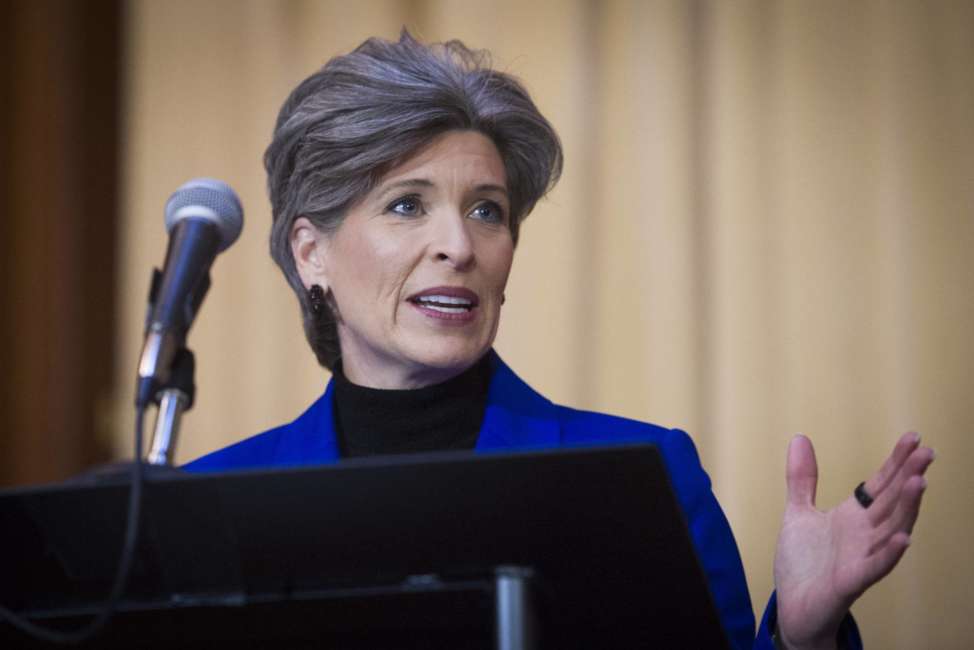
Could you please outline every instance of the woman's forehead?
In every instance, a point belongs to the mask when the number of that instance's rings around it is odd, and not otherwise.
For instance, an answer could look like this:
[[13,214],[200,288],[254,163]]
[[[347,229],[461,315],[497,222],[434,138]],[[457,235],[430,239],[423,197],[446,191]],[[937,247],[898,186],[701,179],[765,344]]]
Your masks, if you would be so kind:
[[503,161],[493,141],[481,133],[474,131],[450,131],[437,137],[385,173],[378,183],[379,190],[404,183],[437,185],[443,183],[458,182],[466,185],[470,184],[499,187],[506,193],[506,172]]

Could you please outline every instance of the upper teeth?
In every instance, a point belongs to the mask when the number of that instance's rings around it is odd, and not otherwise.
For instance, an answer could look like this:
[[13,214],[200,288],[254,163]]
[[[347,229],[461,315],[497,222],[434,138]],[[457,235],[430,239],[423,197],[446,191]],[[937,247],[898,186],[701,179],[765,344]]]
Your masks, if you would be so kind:
[[419,301],[428,302],[433,302],[437,303],[467,306],[472,305],[472,301],[464,298],[440,295],[426,295],[418,298]]

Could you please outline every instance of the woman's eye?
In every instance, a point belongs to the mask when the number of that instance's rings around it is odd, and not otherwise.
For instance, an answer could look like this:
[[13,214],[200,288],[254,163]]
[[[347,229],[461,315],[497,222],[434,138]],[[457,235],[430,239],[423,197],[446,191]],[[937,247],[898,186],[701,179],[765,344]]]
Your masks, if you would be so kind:
[[419,201],[418,197],[408,196],[396,200],[387,207],[387,211],[406,216],[416,216],[422,214],[423,211],[421,202]]
[[505,219],[503,210],[500,205],[492,201],[486,201],[476,206],[472,211],[471,216],[490,223],[504,223]]

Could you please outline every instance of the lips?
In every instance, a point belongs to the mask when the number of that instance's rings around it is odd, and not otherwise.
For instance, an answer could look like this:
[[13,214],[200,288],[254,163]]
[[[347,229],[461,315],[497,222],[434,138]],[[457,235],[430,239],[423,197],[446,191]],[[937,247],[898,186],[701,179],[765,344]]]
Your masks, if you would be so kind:
[[471,290],[461,287],[445,287],[441,286],[424,290],[409,297],[408,301],[419,307],[430,315],[438,314],[447,317],[462,317],[471,313],[479,304],[479,296]]

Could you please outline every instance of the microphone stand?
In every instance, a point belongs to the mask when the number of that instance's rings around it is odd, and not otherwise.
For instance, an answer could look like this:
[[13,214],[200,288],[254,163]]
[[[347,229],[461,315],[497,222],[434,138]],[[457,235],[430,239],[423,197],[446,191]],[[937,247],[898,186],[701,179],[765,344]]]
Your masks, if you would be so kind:
[[173,361],[170,379],[158,392],[156,396],[158,408],[151,446],[146,460],[151,466],[172,466],[182,414],[191,408],[194,402],[195,392],[194,375],[195,365],[194,354],[185,346],[178,349]]
[[[182,414],[193,406],[195,395],[195,359],[193,353],[183,344],[176,349],[169,367],[168,378],[160,387],[145,383],[140,374],[137,400],[146,400],[156,404],[158,408],[151,446],[146,461],[149,467],[159,468],[172,467]],[[191,322],[209,288],[210,283],[208,272],[202,278],[192,292],[186,305],[186,321]],[[162,272],[157,267],[152,273],[147,307],[146,332],[150,332],[150,320],[154,311],[162,279]],[[185,341],[185,329],[176,340]],[[143,393],[143,389],[150,388],[151,392]]]
[[[144,340],[136,387],[136,414],[133,461],[99,466],[66,482],[73,485],[129,484],[129,493],[123,545],[108,599],[89,622],[74,630],[64,630],[41,625],[0,606],[0,621],[7,622],[36,639],[57,643],[85,643],[106,626],[119,606],[136,559],[140,530],[145,525],[141,515],[146,479],[183,474],[181,470],[172,466],[181,415],[192,407],[195,391],[193,354],[185,345],[186,334],[209,287],[209,267],[214,256],[233,242],[241,231],[243,216],[239,200],[228,185],[212,179],[197,179],[182,186],[168,201],[166,207],[167,230],[172,234],[166,254],[167,275],[154,268],[151,278]],[[156,426],[149,456],[143,460],[143,430],[145,411],[150,402],[158,406]],[[168,265],[173,254],[177,257],[171,270]],[[157,300],[165,304],[156,315]]]

